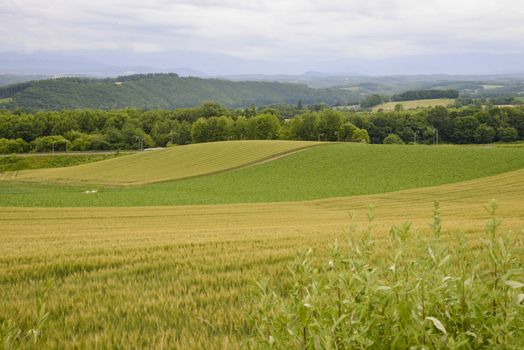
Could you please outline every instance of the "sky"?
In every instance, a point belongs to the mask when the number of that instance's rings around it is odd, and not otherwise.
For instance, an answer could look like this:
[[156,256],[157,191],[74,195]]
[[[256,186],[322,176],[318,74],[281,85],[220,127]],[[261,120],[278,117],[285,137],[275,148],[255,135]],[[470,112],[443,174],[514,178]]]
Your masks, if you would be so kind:
[[524,53],[524,7],[519,0],[285,0],[278,1],[206,0],[45,0],[0,0],[0,62],[8,56],[13,61],[25,59],[37,67],[38,60],[45,56],[51,61],[73,61],[112,66],[137,66],[163,69],[182,67],[205,71],[210,74],[280,73],[295,74],[309,70],[370,74],[388,71],[392,74],[447,73],[507,73],[524,70],[520,66]]

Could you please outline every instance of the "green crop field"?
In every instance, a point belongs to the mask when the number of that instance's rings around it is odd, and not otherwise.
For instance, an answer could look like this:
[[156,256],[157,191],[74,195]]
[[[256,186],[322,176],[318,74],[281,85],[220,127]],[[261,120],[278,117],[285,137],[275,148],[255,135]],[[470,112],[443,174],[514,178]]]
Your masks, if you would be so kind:
[[[368,145],[343,143],[314,147],[301,152],[255,166],[197,178],[138,186],[112,187],[92,185],[72,186],[15,182],[6,181],[0,182],[0,205],[11,206],[133,206],[240,203],[308,200],[315,199],[388,192],[411,188],[431,186],[488,176],[524,167],[524,148],[514,148],[484,147]],[[137,155],[102,162],[89,164],[81,167],[104,165],[136,159]],[[209,157],[212,157],[214,144],[207,144]],[[159,179],[175,175],[155,173]],[[107,183],[116,182],[116,179],[106,178]],[[36,170],[27,174],[41,174]],[[94,189],[97,193],[83,193]],[[145,170],[140,176],[147,176]],[[13,178],[5,175],[5,179]],[[59,170],[66,171],[73,168]]]
[[0,156],[0,173],[13,171],[17,171],[31,169],[52,168],[73,166],[86,163],[99,161],[113,158],[127,154],[125,153],[117,153],[107,154],[103,153],[81,154],[69,153],[71,154],[56,154],[16,155]]
[[447,106],[454,103],[454,99],[425,99],[423,100],[403,101],[387,102],[377,105],[372,108],[373,111],[377,111],[381,109],[385,111],[394,111],[396,104],[401,104],[405,110],[406,109],[425,108],[439,106]]
[[140,184],[180,179],[218,172],[258,162],[290,152],[319,144],[314,142],[268,141],[237,141],[233,142],[222,142],[195,144],[164,149],[144,152],[125,157],[63,169],[46,169],[30,171],[23,171],[16,174],[17,179],[25,181],[47,181],[75,183],[85,182],[102,184],[121,185]]
[[[524,268],[524,147],[497,147],[368,145],[339,143],[301,149],[310,145],[264,142],[227,142],[201,145],[200,152],[189,146],[129,156],[56,170],[76,177],[50,176],[48,171],[28,171],[32,181],[22,183],[12,172],[0,182],[0,335],[4,347],[37,349],[82,348],[235,349],[256,348],[380,348],[384,340],[392,347],[459,348],[518,348],[522,347]],[[174,159],[192,163],[182,154],[187,151],[195,162],[217,158],[217,162],[186,170],[171,168],[149,169]],[[499,204],[500,227],[483,206],[495,197]],[[109,176],[91,175],[67,171],[88,166]],[[127,178],[114,179],[107,164],[127,164],[115,172]],[[310,248],[314,252],[297,260],[297,252]],[[431,211],[434,199],[442,203],[439,212]],[[368,221],[369,206],[374,205],[374,222]],[[338,241],[342,251],[333,253],[333,242]],[[89,184],[73,184],[85,179]],[[90,182],[103,179],[103,185]]]

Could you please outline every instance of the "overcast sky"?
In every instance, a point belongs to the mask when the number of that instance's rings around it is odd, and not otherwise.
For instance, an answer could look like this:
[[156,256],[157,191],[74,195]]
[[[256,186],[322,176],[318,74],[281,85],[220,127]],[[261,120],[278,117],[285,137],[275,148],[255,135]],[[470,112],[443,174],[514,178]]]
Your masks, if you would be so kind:
[[[157,57],[163,53],[181,53],[187,59],[180,64],[189,65],[194,55],[194,68],[199,70],[198,57],[230,57],[229,73],[235,73],[235,62],[266,62],[284,70],[296,63],[298,69],[318,66],[320,62],[325,62],[328,71],[330,62],[357,62],[383,60],[398,60],[404,57],[422,56],[443,57],[485,55],[524,57],[524,4],[518,0],[276,0],[269,1],[215,0],[140,0],[0,0],[0,50],[4,52],[25,53],[40,52],[55,53],[116,52],[126,52],[126,56]],[[341,65],[336,69],[348,69]]]

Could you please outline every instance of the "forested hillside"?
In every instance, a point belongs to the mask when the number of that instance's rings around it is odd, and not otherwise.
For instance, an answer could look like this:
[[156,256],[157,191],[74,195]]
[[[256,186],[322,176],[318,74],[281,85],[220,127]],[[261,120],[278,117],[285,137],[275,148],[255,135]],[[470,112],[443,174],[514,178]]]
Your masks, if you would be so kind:
[[277,104],[296,104],[300,101],[307,105],[325,103],[329,105],[346,104],[357,99],[351,92],[338,89],[314,89],[301,84],[266,82],[236,82],[218,79],[204,79],[192,77],[180,77],[176,74],[146,74],[104,79],[70,78],[51,79],[7,86],[0,88],[0,98],[12,98],[12,102],[4,104],[4,108],[21,108],[29,110],[55,110],[75,108],[113,109],[130,107],[144,109],[170,109],[186,107],[194,107],[206,101],[214,101],[229,107],[246,107],[254,104],[258,106]]

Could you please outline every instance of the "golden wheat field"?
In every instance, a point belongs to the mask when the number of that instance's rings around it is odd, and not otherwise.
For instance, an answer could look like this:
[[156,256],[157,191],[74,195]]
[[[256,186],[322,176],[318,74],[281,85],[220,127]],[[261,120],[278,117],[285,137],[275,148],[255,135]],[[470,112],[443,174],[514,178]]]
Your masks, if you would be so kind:
[[431,217],[432,200],[441,200],[443,226],[450,234],[462,230],[474,238],[482,230],[488,215],[482,206],[494,197],[499,201],[504,230],[513,230],[519,235],[524,225],[524,169],[491,177],[435,187],[415,189],[392,193],[311,201],[279,203],[164,207],[102,208],[0,208],[0,276],[2,317],[12,319],[21,329],[30,329],[38,318],[35,301],[48,279],[53,280],[46,306],[50,316],[34,348],[172,348],[195,349],[236,349],[245,347],[246,319],[254,293],[256,280],[268,277],[282,288],[288,283],[286,268],[301,248],[313,247],[321,259],[334,239],[344,240],[347,235],[350,209],[357,210],[357,222],[364,224],[367,205],[376,206],[378,237],[386,237],[388,226],[410,220],[414,228],[426,233]]

